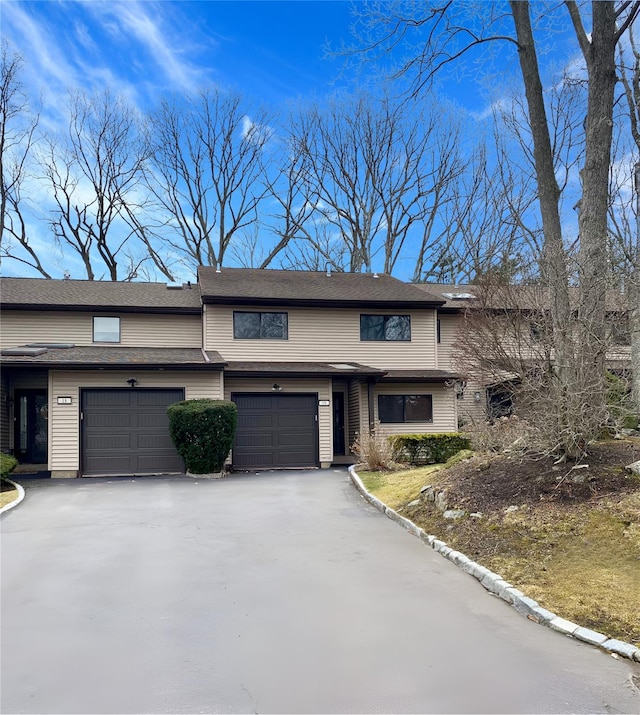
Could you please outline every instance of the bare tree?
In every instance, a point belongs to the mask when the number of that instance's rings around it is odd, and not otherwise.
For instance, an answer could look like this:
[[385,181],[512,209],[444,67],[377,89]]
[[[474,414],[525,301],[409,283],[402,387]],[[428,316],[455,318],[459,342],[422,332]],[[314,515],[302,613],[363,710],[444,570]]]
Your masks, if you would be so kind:
[[[598,415],[601,425],[606,419],[604,364],[605,354],[605,250],[607,237],[608,185],[615,81],[615,52],[620,39],[640,12],[640,2],[592,2],[590,12],[570,0],[563,3],[585,62],[587,105],[584,121],[584,162],[581,173],[581,197],[579,221],[580,251],[578,264],[579,292],[575,326],[569,296],[569,271],[560,211],[561,191],[555,171],[556,159],[534,35],[529,2],[510,0],[510,19],[500,14],[496,6],[467,24],[453,3],[423,6],[412,3],[375,3],[369,29],[378,29],[377,38],[365,44],[368,49],[378,52],[394,46],[415,27],[421,32],[422,47],[400,69],[400,73],[414,71],[413,89],[425,87],[443,67],[487,43],[499,40],[513,44],[517,49],[533,146],[533,160],[543,232],[542,274],[549,290],[554,356],[553,374],[560,385],[556,409],[560,424],[568,427],[559,431],[569,437],[559,446],[569,457],[579,456],[588,440],[596,435],[591,417],[583,422],[583,430],[568,429],[569,422],[574,426],[582,414]],[[570,396],[577,392],[587,400],[582,410],[574,411]],[[508,19],[514,24],[515,36],[509,32]],[[584,26],[590,21],[590,33]]]
[[633,27],[629,27],[629,48],[625,52],[620,47],[618,66],[624,97],[624,125],[628,126],[631,139],[630,148],[624,142],[618,154],[617,170],[613,171],[611,177],[612,185],[609,218],[614,251],[619,258],[620,273],[624,276],[623,290],[627,302],[633,399],[637,413],[640,417],[640,48],[637,43]]
[[350,271],[372,270],[375,255],[381,252],[383,271],[393,273],[410,234],[427,225],[437,206],[462,170],[462,163],[456,149],[456,133],[440,131],[435,116],[428,117],[417,109],[414,113],[386,98],[375,100],[365,95],[336,98],[325,107],[314,106],[303,110],[291,121],[291,144],[301,152],[303,169],[297,176],[308,196],[304,201],[290,204],[295,211],[313,209],[301,220],[289,210],[284,212],[309,241],[314,241],[310,227],[322,228],[321,237],[326,248],[327,231],[332,228],[335,239],[346,247],[347,262],[342,267]]
[[71,97],[68,133],[64,137],[50,138],[41,162],[45,177],[52,192],[55,207],[50,222],[56,240],[63,250],[70,250],[80,257],[88,279],[132,280],[150,257],[133,239],[139,235],[130,218],[142,210],[143,195],[140,191],[141,169],[146,157],[146,141],[139,135],[134,111],[119,98],[113,98],[108,92],[93,98],[79,92]]
[[39,117],[31,113],[28,100],[20,80],[20,72],[23,64],[20,56],[12,52],[7,42],[3,40],[1,52],[0,93],[0,166],[1,172],[0,195],[0,256],[23,264],[35,270],[47,279],[51,276],[31,242],[25,216],[25,199],[23,193],[23,186],[28,174],[28,163],[31,157]]
[[[302,255],[308,258],[309,247],[321,256],[318,237],[318,223],[314,218],[315,209],[319,202],[318,183],[314,178],[312,157],[309,152],[310,140],[310,125],[292,121],[284,128],[285,139],[280,142],[277,163],[278,168],[275,177],[265,176],[268,199],[273,206],[266,220],[266,225],[269,231],[276,239],[275,244],[268,249],[267,255],[263,257],[260,263],[260,268],[268,268],[277,258],[284,259],[287,266],[298,266]],[[325,256],[325,261],[331,260]]]
[[163,102],[160,109],[150,120],[153,148],[153,161],[147,173],[147,182],[162,212],[168,218],[162,228],[163,242],[190,266],[207,265],[220,266],[232,241],[258,219],[258,212],[266,192],[263,179],[268,161],[266,149],[272,133],[267,115],[260,111],[252,120],[243,108],[240,97],[215,89],[201,93],[197,99],[180,105]]

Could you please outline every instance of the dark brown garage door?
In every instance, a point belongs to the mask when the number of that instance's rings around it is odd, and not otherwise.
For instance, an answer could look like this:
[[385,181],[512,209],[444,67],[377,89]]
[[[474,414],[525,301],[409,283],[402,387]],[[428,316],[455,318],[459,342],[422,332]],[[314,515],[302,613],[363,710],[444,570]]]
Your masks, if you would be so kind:
[[82,476],[121,475],[137,475],[184,472],[184,466],[170,439],[166,410],[167,406],[184,398],[183,389],[151,390],[136,388],[132,389],[100,389],[82,390]]
[[233,453],[233,468],[240,469],[303,467],[318,467],[318,445],[317,394],[307,394],[233,393],[232,398],[238,408],[238,426]]

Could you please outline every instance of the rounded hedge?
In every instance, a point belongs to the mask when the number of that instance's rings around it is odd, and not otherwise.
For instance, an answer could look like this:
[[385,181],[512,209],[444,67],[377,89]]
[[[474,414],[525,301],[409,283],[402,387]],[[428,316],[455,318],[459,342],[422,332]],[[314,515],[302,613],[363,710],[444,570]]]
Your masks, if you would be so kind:
[[169,406],[168,411],[170,435],[178,453],[183,457],[187,470],[194,474],[221,472],[233,444],[237,423],[237,408],[234,402],[222,400],[200,399],[182,401]]
[[6,476],[15,469],[18,463],[17,459],[10,455],[4,453],[0,453],[0,476]]

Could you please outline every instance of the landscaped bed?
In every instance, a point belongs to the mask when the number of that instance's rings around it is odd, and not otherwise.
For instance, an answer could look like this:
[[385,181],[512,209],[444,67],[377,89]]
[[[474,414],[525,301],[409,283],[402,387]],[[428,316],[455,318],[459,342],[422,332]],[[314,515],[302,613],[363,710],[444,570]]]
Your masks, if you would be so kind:
[[[640,646],[640,477],[627,473],[623,467],[640,459],[640,438],[609,440],[593,445],[582,466],[569,463],[555,464],[552,458],[498,455],[477,455],[447,467],[431,466],[400,472],[358,472],[368,490],[391,507],[439,539],[500,575],[552,612],[588,628]],[[447,509],[465,511],[459,518],[447,518],[428,497],[428,492],[443,493],[439,505],[446,503]],[[430,484],[434,490],[420,490]]]

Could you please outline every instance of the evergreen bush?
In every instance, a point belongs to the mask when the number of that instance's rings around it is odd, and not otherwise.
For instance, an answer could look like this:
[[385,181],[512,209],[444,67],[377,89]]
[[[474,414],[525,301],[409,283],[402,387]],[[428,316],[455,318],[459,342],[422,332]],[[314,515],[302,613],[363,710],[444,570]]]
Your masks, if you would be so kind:
[[444,463],[451,457],[461,450],[471,448],[469,439],[457,433],[446,433],[444,434],[414,434],[394,435],[389,438],[393,447],[395,460],[413,465]]
[[14,470],[18,463],[17,459],[10,455],[4,453],[0,453],[0,476],[4,477]]
[[233,444],[237,423],[237,408],[235,403],[223,400],[203,399],[195,399],[182,401],[169,406],[167,410],[169,418],[170,435],[178,453],[183,457],[187,470],[194,474],[201,474],[221,472]]

